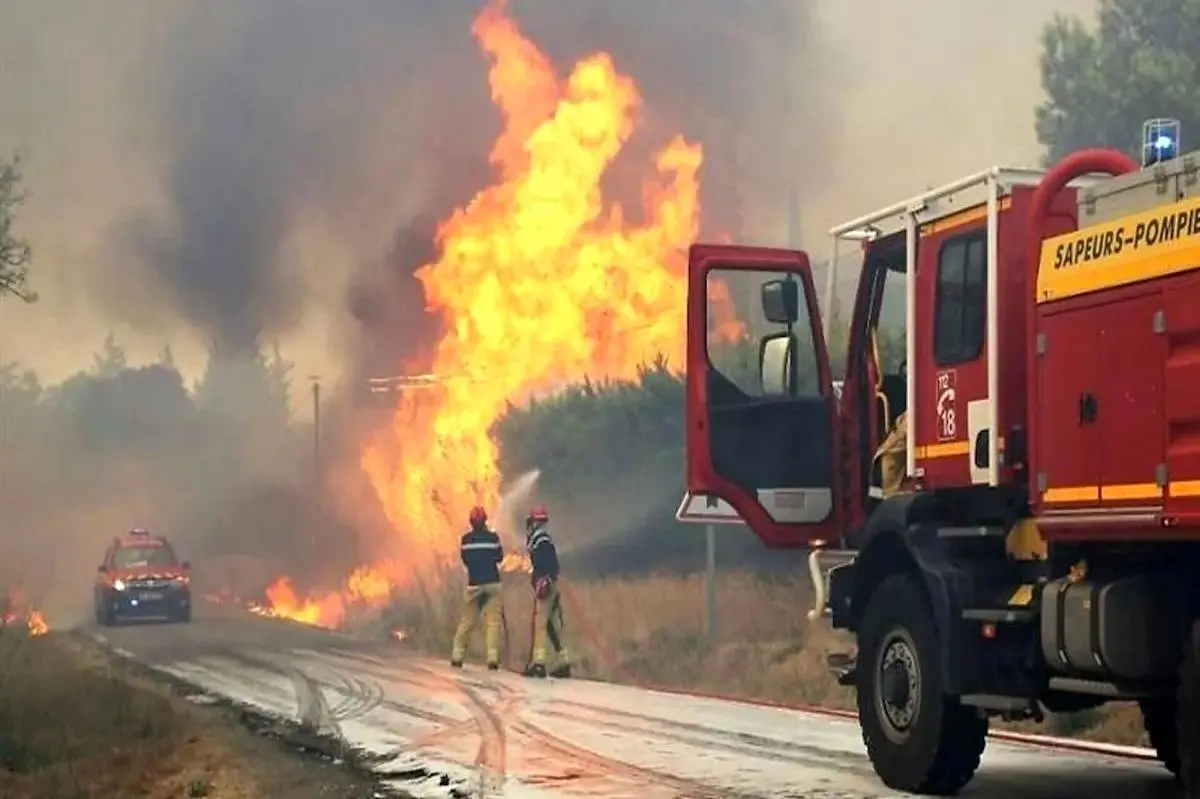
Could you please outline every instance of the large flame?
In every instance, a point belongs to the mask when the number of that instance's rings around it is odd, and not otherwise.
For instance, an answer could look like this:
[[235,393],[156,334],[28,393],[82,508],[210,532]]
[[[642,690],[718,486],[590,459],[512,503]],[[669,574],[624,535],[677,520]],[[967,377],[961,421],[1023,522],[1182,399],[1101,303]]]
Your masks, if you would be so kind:
[[493,3],[479,15],[472,30],[492,63],[488,81],[506,124],[490,155],[501,181],[483,190],[441,225],[438,235],[440,258],[418,271],[430,307],[444,317],[447,332],[437,346],[432,371],[439,381],[430,389],[402,394],[392,428],[376,439],[363,457],[364,466],[408,557],[452,554],[468,509],[477,502],[494,508],[498,496],[497,449],[488,431],[510,402],[535,390],[588,375],[628,377],[662,353],[681,363],[684,314],[684,252],[697,233],[700,148],[676,138],[658,153],[655,178],[646,185],[644,223],[629,225],[619,204],[605,204],[599,182],[633,132],[640,99],[635,83],[617,71],[608,54],[597,54],[578,63],[565,81],[558,78],[548,60],[504,13],[503,3]]
[[[634,131],[641,100],[635,81],[618,72],[610,55],[601,52],[578,62],[564,80],[507,15],[504,0],[494,0],[476,19],[472,31],[490,62],[489,84],[505,125],[489,156],[498,180],[439,225],[439,259],[418,270],[430,310],[442,316],[445,332],[428,362],[406,366],[433,377],[402,393],[391,426],[376,436],[360,460],[395,532],[395,559],[358,572],[346,586],[346,595],[363,594],[354,585],[377,584],[376,599],[451,560],[471,505],[495,507],[498,496],[497,448],[488,431],[510,403],[584,376],[628,378],[661,355],[682,367],[684,349],[686,248],[698,233],[700,147],[677,136],[656,153],[652,176],[644,184],[640,221],[632,224],[620,204],[605,201],[600,182]],[[331,596],[302,599],[276,585],[272,604],[300,618],[333,620],[343,613]],[[519,556],[508,563],[513,569],[526,566]]]

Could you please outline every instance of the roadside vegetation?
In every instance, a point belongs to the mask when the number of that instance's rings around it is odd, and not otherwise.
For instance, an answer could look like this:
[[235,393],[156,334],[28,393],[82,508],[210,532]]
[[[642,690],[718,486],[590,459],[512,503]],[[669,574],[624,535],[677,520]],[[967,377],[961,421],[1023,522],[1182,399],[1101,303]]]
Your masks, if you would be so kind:
[[198,734],[191,720],[167,694],[137,685],[114,670],[106,661],[54,634],[34,638],[11,628],[0,633],[0,716],[6,720],[0,727],[0,794],[7,797],[191,796],[213,796],[215,772],[211,760],[220,754],[219,746]]
[[60,632],[34,637],[17,628],[0,629],[0,796],[6,799],[110,799],[114,797],[253,799],[270,796],[285,799],[348,798],[373,796],[369,781],[320,762],[304,760],[273,740],[256,735],[241,726],[231,711],[196,705],[170,693],[165,687],[137,676],[96,649]]

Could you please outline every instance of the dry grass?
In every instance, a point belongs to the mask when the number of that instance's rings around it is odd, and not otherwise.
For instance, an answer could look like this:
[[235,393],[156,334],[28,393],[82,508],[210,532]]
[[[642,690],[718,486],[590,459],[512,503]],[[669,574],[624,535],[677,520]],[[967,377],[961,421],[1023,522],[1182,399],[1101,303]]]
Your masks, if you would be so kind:
[[[746,573],[728,572],[718,577],[716,633],[710,644],[704,630],[704,577],[654,576],[566,585],[565,589],[567,636],[580,675],[618,682],[706,692],[745,698],[853,709],[854,692],[836,685],[825,670],[825,654],[850,650],[853,638],[831,630],[826,622],[809,622],[805,616],[813,603],[808,578],[766,580]],[[454,576],[445,590],[427,591],[394,607],[389,623],[405,632],[407,642],[424,651],[446,655],[457,618],[461,585]],[[1020,725],[1022,729],[1134,745],[1146,745],[1139,712],[1134,706],[1114,705],[1102,710],[1052,717],[1046,725]],[[528,653],[531,598],[527,577],[513,575],[506,584],[505,609],[509,624],[509,666],[523,665]]]
[[201,718],[202,711],[162,690],[119,671],[104,655],[56,634],[33,638],[11,630],[0,630],[0,741],[0,798],[13,799],[28,797],[60,797],[64,799],[114,797],[214,797],[245,799],[270,795],[245,765],[246,754],[237,751],[224,731]]

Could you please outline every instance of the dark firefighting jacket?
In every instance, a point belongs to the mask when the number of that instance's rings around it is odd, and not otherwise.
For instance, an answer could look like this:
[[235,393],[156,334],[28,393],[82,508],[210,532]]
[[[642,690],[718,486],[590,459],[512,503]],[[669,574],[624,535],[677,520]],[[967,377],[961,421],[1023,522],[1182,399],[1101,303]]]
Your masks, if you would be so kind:
[[559,563],[555,545],[545,525],[538,524],[528,533],[527,544],[532,570],[532,582],[535,586],[540,579],[545,578],[557,580],[559,573]]
[[468,576],[468,585],[473,586],[500,583],[500,565],[504,554],[498,533],[485,527],[470,530],[462,536],[460,546],[460,555]]

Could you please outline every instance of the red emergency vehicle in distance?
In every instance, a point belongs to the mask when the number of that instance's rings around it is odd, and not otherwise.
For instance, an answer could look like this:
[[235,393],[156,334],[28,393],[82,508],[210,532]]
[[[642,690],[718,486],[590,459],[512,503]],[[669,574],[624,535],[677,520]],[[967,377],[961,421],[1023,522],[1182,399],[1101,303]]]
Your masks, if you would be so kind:
[[[824,308],[831,309],[841,242],[854,241],[862,250],[844,376],[832,375],[826,343],[830,318],[823,319],[808,257],[800,251],[695,244],[688,263],[687,490],[725,500],[768,546],[810,548],[819,608],[835,627],[855,632],[858,652],[829,659],[841,683],[857,686],[859,718],[870,760],[888,787],[917,793],[951,795],[971,780],[984,749],[989,716],[1022,719],[1094,707],[1111,700],[1137,701],[1159,757],[1196,794],[1200,789],[1200,368],[1200,153],[1178,157],[1178,122],[1154,119],[1146,124],[1144,166],[1114,150],[1084,150],[1048,170],[993,168],[837,227]],[[759,282],[762,305],[750,325],[761,345],[757,380],[723,364],[719,344],[707,335],[712,282]],[[888,316],[902,320],[903,346],[889,350],[880,343],[880,322]]]
[[190,583],[190,563],[179,560],[167,537],[152,534],[143,528],[135,528],[126,535],[114,538],[105,553],[103,563],[98,567],[94,593],[94,611],[97,624],[111,626],[129,618],[164,618],[171,621],[190,622],[192,610]]

